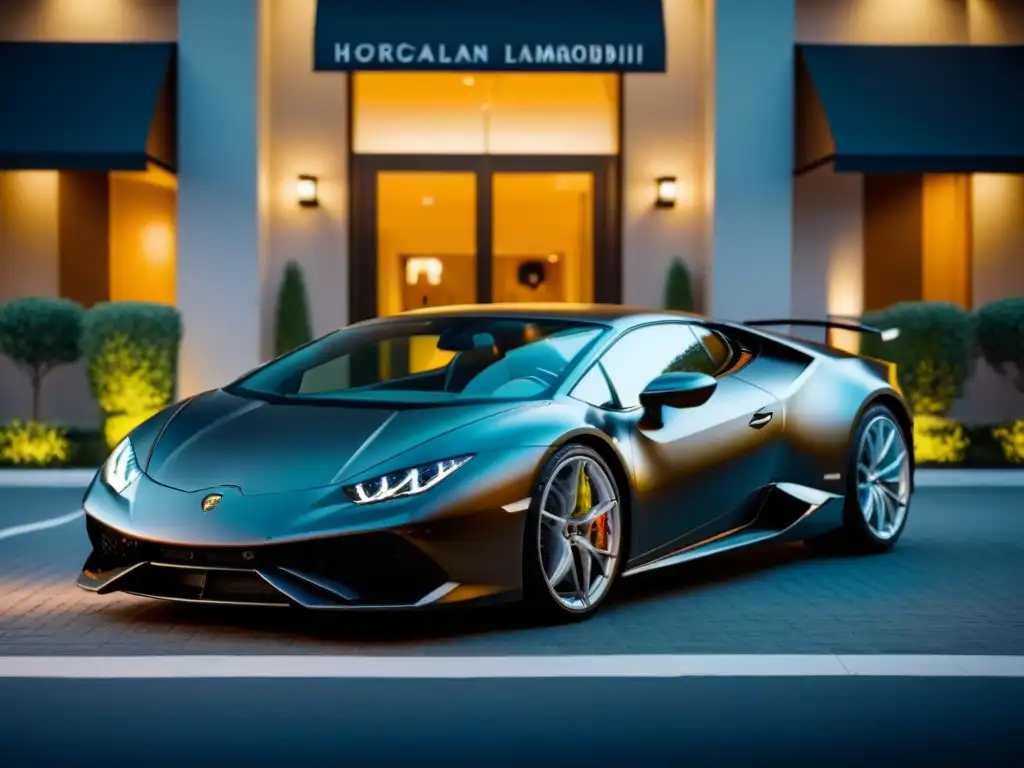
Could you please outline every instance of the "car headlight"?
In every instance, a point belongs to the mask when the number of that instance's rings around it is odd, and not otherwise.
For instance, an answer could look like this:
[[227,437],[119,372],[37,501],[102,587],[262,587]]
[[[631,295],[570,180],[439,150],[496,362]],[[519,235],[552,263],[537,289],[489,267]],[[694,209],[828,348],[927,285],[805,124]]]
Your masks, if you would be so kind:
[[352,485],[344,488],[345,493],[357,504],[368,504],[421,493],[434,487],[469,461],[473,456],[468,455],[460,457],[447,459],[397,471],[377,478]]
[[102,479],[115,493],[121,494],[136,480],[141,476],[142,472],[138,465],[135,453],[130,439],[126,437],[115,448],[103,466],[102,471]]

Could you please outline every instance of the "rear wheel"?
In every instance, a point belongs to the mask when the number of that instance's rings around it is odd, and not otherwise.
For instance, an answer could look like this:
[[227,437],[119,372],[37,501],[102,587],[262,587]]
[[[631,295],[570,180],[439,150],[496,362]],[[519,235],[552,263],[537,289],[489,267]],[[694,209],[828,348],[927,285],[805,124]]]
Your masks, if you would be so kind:
[[618,485],[610,468],[598,453],[584,445],[570,444],[557,451],[544,465],[534,489],[524,537],[523,566],[524,590],[528,608],[545,620],[568,621],[581,620],[594,614],[606,598],[620,571],[624,539],[624,518]]
[[878,553],[890,550],[904,532],[911,500],[911,478],[912,464],[907,437],[899,421],[888,407],[872,406],[862,418],[852,444],[848,461],[846,498],[843,515],[844,523],[842,530],[811,543],[831,546],[862,553]]

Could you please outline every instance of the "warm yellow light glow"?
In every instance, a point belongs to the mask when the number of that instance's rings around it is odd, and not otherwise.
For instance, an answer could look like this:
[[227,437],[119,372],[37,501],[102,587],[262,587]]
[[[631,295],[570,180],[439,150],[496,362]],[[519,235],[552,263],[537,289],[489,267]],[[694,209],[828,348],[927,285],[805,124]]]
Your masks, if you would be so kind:
[[353,76],[353,146],[356,153],[379,154],[513,154],[610,155],[619,152],[619,83],[616,75],[581,73],[495,73],[405,72],[401,73],[359,73]]
[[[463,172],[382,172],[377,176],[377,288],[378,314],[383,316],[428,306],[476,302],[476,174]],[[438,261],[442,267],[427,267],[425,272],[419,272],[419,264],[426,264],[430,260]],[[432,284],[430,277],[432,268],[442,280]],[[410,268],[417,277],[409,282]]]
[[174,304],[176,292],[176,180],[174,175],[154,166],[144,172],[119,172],[110,174],[110,300],[130,300]]
[[318,182],[317,178],[309,175],[301,175],[297,178],[296,185],[296,198],[299,204],[305,206],[314,206],[318,204]]
[[656,205],[659,207],[675,207],[678,200],[678,183],[676,177],[661,177],[657,181]]
[[924,175],[922,187],[922,298],[926,301],[950,302],[970,310],[972,302],[972,288],[970,177],[966,175]]
[[[541,302],[593,302],[593,176],[588,173],[497,173],[493,179],[493,235],[492,296],[495,301],[506,302],[536,301]],[[526,276],[527,285],[521,285],[520,269],[531,261],[543,265],[543,276],[534,271]]]
[[[863,257],[858,235],[851,234],[847,242],[840,242],[833,250],[828,261],[827,294],[827,311],[830,316],[857,318],[863,313]],[[830,337],[831,343],[838,348],[854,353],[859,352],[860,336],[856,332],[833,330]]]
[[155,222],[145,226],[142,230],[140,235],[142,255],[149,261],[158,264],[164,264],[172,255],[174,246],[173,241],[174,234],[170,225],[164,222]]
[[435,257],[412,257],[407,260],[405,272],[406,284],[412,286],[419,283],[421,276],[426,278],[427,285],[436,286],[441,284],[443,272],[443,262]]

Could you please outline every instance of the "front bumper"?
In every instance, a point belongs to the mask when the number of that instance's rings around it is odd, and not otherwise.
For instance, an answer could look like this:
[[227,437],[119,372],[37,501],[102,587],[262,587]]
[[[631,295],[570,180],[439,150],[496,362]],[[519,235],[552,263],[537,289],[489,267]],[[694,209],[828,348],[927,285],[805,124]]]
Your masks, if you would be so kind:
[[[123,497],[113,494],[103,483],[94,481],[85,498],[86,528],[93,549],[76,581],[81,588],[100,594],[119,592],[182,602],[305,608],[316,610],[402,610],[517,599],[522,588],[522,548],[525,514],[519,506],[512,513],[501,507],[528,495],[532,472],[513,482],[509,473],[484,482],[467,474],[468,488],[453,482],[445,493],[355,508],[349,501],[334,503],[326,490],[277,495],[275,499],[243,496],[236,488],[215,489],[226,494],[223,503],[209,515],[201,511],[202,492],[176,491],[143,476]],[[267,525],[272,506],[277,507],[278,524]],[[281,514],[281,508],[298,510],[293,514]],[[296,529],[312,519],[316,525]]]
[[[86,526],[93,549],[77,581],[79,587],[102,594],[120,592],[173,601],[273,607],[294,606],[311,609],[412,609],[487,599],[516,598],[519,578],[493,579],[481,574],[489,583],[466,584],[454,580],[438,560],[446,560],[443,552],[436,561],[408,537],[392,532],[369,533],[254,548],[228,547],[198,548],[134,539],[87,515]],[[506,548],[519,552],[510,530]]]

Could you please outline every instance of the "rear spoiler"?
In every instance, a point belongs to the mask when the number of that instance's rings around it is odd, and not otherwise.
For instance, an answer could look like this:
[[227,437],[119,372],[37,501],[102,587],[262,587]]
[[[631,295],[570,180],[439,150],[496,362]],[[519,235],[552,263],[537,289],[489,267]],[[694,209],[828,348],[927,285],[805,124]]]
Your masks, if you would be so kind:
[[816,327],[828,329],[842,330],[880,336],[883,341],[893,341],[901,334],[898,328],[883,329],[858,323],[839,321],[803,319],[767,319],[765,320],[756,320],[744,321],[742,325],[753,327],[784,326],[793,326]]

